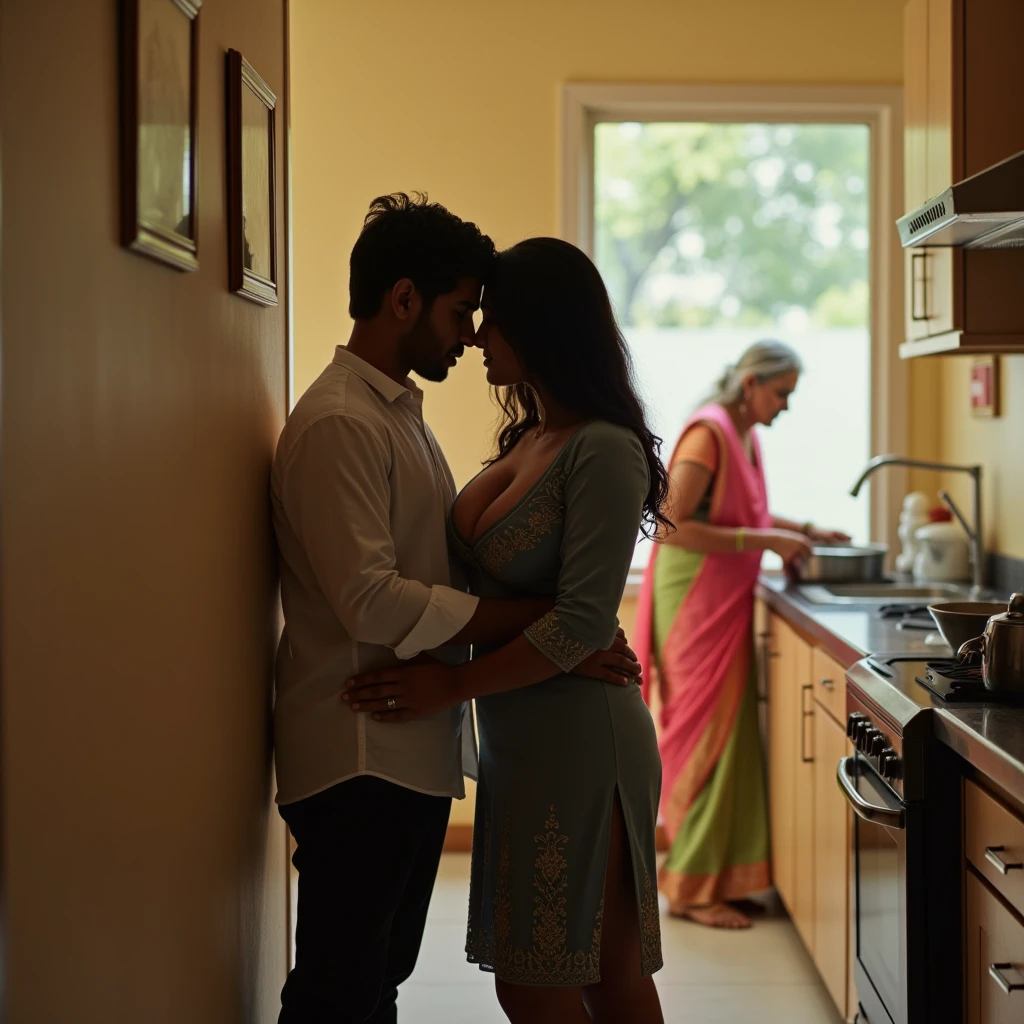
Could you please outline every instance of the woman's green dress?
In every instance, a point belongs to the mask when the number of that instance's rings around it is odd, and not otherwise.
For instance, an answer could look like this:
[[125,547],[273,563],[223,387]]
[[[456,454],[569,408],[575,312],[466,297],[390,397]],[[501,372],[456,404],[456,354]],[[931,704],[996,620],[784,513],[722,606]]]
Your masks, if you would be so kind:
[[610,647],[616,632],[619,606],[649,484],[646,457],[634,433],[599,420],[581,427],[523,499],[470,546],[449,526],[453,548],[466,564],[475,592],[485,597],[554,595],[556,607],[524,632],[563,672],[542,683],[476,700],[480,752],[467,949],[467,958],[509,983],[552,986],[586,986],[599,982],[603,893],[614,795],[618,792],[628,833],[635,882],[642,969],[645,977],[662,967],[655,848],[655,834],[661,774],[654,724],[637,685],[620,687],[572,674],[572,670],[594,651]]

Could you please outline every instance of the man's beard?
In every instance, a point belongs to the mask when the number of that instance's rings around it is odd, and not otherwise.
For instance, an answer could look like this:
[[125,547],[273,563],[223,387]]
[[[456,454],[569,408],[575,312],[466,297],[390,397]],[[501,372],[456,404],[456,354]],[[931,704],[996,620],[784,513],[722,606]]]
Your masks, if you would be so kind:
[[404,360],[413,372],[425,380],[433,382],[443,382],[447,378],[450,368],[446,363],[448,357],[461,355],[464,347],[460,346],[447,352],[442,352],[443,343],[431,326],[429,319],[429,311],[424,309],[413,326],[401,340],[401,349]]

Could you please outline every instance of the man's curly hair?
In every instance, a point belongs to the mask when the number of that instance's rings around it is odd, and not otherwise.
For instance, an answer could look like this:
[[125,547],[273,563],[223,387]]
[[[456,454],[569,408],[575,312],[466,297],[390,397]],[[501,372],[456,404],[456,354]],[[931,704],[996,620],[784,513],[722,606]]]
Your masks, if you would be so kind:
[[429,202],[425,194],[400,192],[374,198],[364,221],[364,225],[350,257],[350,316],[356,320],[372,318],[380,309],[384,296],[403,278],[410,278],[428,308],[437,296],[454,291],[460,280],[472,276],[486,281],[495,257],[495,244],[473,223],[464,221],[439,204]]

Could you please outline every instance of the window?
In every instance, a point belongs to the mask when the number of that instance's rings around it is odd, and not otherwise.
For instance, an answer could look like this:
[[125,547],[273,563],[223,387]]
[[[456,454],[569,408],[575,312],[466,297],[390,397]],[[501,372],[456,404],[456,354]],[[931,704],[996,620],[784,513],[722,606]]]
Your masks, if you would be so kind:
[[[806,368],[790,408],[770,430],[760,430],[772,508],[779,515],[841,528],[862,541],[870,536],[870,504],[850,498],[848,489],[870,456],[872,447],[871,162],[871,129],[863,123],[776,123],[601,119],[592,119],[591,251],[607,285],[634,358],[636,371],[656,432],[663,436],[666,461],[686,419],[748,345],[763,337],[784,340],[801,354]],[[649,544],[640,542],[633,563],[639,567],[649,558]]]

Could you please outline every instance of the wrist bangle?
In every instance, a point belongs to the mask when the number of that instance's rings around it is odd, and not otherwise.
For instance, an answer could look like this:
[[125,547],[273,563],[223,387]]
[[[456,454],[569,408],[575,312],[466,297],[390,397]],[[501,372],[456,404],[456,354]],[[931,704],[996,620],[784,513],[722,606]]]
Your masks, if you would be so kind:
[[744,528],[740,527],[736,530],[735,540],[737,553],[742,553],[744,550],[744,539],[745,535]]

